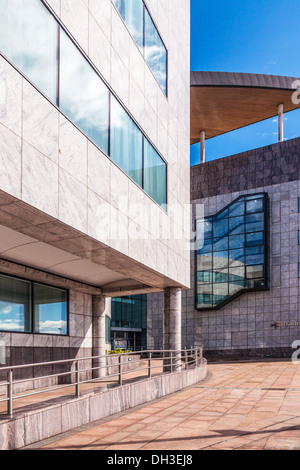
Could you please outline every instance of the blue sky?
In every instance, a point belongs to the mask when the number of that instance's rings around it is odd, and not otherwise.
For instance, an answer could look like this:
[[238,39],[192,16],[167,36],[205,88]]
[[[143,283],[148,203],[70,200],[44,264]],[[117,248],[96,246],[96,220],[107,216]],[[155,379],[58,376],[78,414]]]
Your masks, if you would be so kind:
[[[257,73],[300,77],[300,43],[299,36],[300,0],[215,0],[211,2],[207,0],[191,0],[191,70]],[[207,141],[206,146],[206,157],[207,161],[277,142],[277,119],[271,119]],[[300,136],[300,110],[285,114],[285,138],[288,139]],[[191,165],[199,163],[200,154],[199,143],[191,147]]]

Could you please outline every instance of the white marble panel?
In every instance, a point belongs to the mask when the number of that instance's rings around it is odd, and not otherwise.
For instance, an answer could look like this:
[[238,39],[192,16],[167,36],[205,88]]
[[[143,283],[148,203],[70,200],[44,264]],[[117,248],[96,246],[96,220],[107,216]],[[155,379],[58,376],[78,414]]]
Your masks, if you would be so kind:
[[52,216],[58,218],[58,166],[31,146],[24,141],[23,146],[22,173],[22,200]]
[[49,102],[31,85],[24,79],[23,82],[23,139],[49,158],[56,163],[58,162],[58,110]]
[[0,124],[0,169],[1,167],[0,176],[0,189],[19,198],[21,197],[21,138]]
[[106,36],[106,37],[111,42],[111,12],[114,7],[113,6],[111,0],[89,0],[89,7],[90,11]]
[[88,187],[93,191],[104,199],[110,201],[110,169],[112,165],[108,157],[105,155],[97,148],[93,144],[89,142],[88,145]]
[[111,50],[111,46],[109,41],[96,21],[92,15],[90,15],[89,34],[89,56],[91,60],[102,75],[109,83],[110,80],[110,70]]
[[88,40],[89,16],[88,9],[86,3],[82,0],[63,0],[61,3],[61,17],[62,21],[70,32],[81,48],[87,53],[88,51]]
[[0,123],[4,125],[12,131],[21,136],[22,103],[22,76],[0,55]]
[[71,123],[64,116],[60,115],[59,153],[59,166],[81,182],[86,185],[87,183],[87,150],[88,142],[86,137]]
[[85,233],[87,229],[87,187],[63,170],[60,170],[59,175],[59,219],[63,221],[67,224]]

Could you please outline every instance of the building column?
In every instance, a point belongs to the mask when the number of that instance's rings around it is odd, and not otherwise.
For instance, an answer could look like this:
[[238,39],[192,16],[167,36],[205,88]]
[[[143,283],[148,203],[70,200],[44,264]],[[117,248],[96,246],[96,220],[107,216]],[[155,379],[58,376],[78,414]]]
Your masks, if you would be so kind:
[[[92,356],[105,356],[106,340],[105,313],[106,303],[106,297],[98,296],[93,296],[92,303]],[[98,367],[106,365],[106,357],[98,359],[93,359],[92,367]],[[93,370],[93,378],[100,378],[106,376],[106,370],[104,367],[103,369]]]
[[283,104],[279,104],[278,107],[278,140],[279,142],[283,142],[284,138],[284,109]]
[[204,163],[205,163],[205,143],[206,135],[205,131],[201,131],[200,136],[200,160],[201,164]]
[[178,351],[170,353],[165,352],[166,359],[164,361],[164,372],[171,372],[171,355],[173,358],[173,362],[172,371],[181,371],[181,294],[181,288],[166,288],[164,291],[164,309],[163,316],[164,320],[163,339],[163,349],[166,351]]

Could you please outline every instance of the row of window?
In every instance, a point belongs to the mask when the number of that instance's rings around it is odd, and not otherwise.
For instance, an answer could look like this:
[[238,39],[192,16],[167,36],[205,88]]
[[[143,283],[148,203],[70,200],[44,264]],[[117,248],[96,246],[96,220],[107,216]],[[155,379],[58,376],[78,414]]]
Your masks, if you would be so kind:
[[113,0],[113,2],[120,14],[136,44],[140,50],[153,73],[156,79],[165,95],[167,95],[167,51],[152,19],[143,1],[144,0]]
[[167,200],[167,169],[166,164],[129,115],[114,96],[95,70],[40,0],[0,0],[0,51],[82,131],[158,204],[165,208]]
[[243,196],[234,201],[227,207],[214,216],[197,221],[197,258],[196,267],[197,271],[196,282],[196,308],[200,310],[218,308],[240,292],[246,290],[266,288],[266,223],[267,195],[262,193],[249,196]]
[[0,275],[0,330],[3,331],[44,334],[63,335],[68,335],[68,291],[13,277],[4,275]]

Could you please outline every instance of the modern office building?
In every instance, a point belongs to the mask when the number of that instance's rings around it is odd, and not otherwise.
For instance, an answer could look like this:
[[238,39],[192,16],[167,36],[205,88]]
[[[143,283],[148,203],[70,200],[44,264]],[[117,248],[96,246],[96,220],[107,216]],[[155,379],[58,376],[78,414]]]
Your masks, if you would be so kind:
[[[244,74],[194,72],[191,76],[191,144],[201,141],[201,164],[191,167],[191,200],[193,207],[193,221],[195,244],[191,254],[191,289],[183,293],[182,302],[182,346],[203,345],[206,358],[271,356],[276,357],[291,357],[294,341],[300,340],[300,250],[300,204],[300,138],[284,141],[282,111],[291,111],[299,107],[299,91],[295,92],[298,82],[294,78]],[[205,140],[277,115],[279,124],[279,143],[205,163]],[[162,346],[160,331],[162,327],[161,315],[163,302],[160,294],[150,294],[148,298],[148,319],[147,338],[149,347],[158,348]]]
[[190,110],[190,10],[187,0],[0,0],[0,274],[0,341],[6,345],[6,365],[82,357],[104,353],[109,329],[107,298],[165,291],[165,348],[180,347],[180,332],[171,328],[175,315],[180,319],[181,290],[190,287],[190,256],[188,243],[190,230],[190,170],[189,166]]

